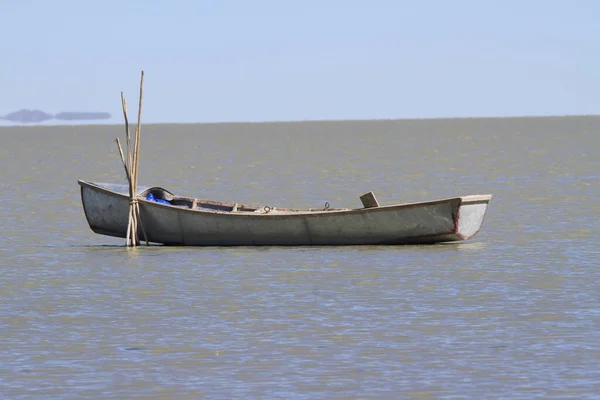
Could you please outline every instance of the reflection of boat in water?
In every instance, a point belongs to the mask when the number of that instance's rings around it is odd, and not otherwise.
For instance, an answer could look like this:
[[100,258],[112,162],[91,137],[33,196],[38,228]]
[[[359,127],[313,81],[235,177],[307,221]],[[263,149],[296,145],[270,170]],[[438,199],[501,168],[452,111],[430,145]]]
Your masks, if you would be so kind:
[[47,121],[52,119],[69,121],[100,120],[110,119],[111,115],[106,112],[62,112],[55,114],[51,114],[38,110],[21,109],[21,110],[10,113],[0,118],[8,121],[22,123],[37,123]]
[[[380,205],[371,192],[360,197],[364,208],[331,208],[327,206],[316,209],[294,209],[221,202],[174,195],[161,187],[139,188],[137,195],[143,231],[137,233],[142,241],[145,233],[149,242],[171,245],[214,246],[301,245],[375,245],[424,244],[467,240],[474,236],[481,227],[492,195],[475,195],[413,203]],[[97,234],[126,238],[130,203],[128,185],[100,184],[80,180],[82,203],[89,226]]]

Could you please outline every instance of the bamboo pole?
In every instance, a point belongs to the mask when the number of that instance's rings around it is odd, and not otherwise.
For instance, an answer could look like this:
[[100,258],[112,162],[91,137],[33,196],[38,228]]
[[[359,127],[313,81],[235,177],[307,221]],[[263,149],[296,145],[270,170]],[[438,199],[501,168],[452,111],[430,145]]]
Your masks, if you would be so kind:
[[[127,149],[126,147],[127,155],[127,162],[123,157],[119,139],[116,139],[119,149],[124,167],[126,171],[126,175],[129,187],[129,194],[130,202],[134,199],[135,195],[132,185],[133,186],[131,164],[131,145],[129,125],[127,110],[127,103],[123,92],[121,92],[121,100],[125,126],[125,130]],[[126,246],[130,246],[134,244],[129,240],[133,237],[131,235],[132,225],[132,210],[130,205],[128,223],[126,234]]]
[[141,132],[141,118],[142,110],[143,90],[144,72],[142,69],[141,74],[139,97],[138,117],[134,140],[132,144],[129,126],[129,121],[127,113],[127,103],[123,92],[121,92],[121,98],[123,113],[125,124],[127,151],[127,157],[125,157],[119,138],[117,136],[116,140],[122,162],[124,167],[129,188],[129,213],[128,224],[126,234],[126,246],[130,247],[134,247],[140,244],[139,238],[138,223],[141,229],[144,239],[147,245],[149,245],[145,229],[141,220],[140,210],[137,195],[138,172],[139,160],[139,148]]
[[121,144],[119,139],[118,136],[115,140],[117,144],[120,155],[125,171],[126,179],[130,185],[131,179],[126,161],[125,160]]
[[127,103],[123,92],[121,92],[121,98],[124,117],[125,125],[127,153],[127,167],[128,171],[129,171],[131,164],[131,138],[130,134],[129,123],[127,115]]
[[[142,114],[143,94],[144,72],[142,69],[141,73],[140,84],[139,98],[138,109],[138,117],[136,133],[135,150],[135,184],[137,189],[138,178],[139,162],[139,149],[141,134],[141,118]],[[139,203],[136,202],[136,207],[137,217],[136,222],[139,222],[139,226],[141,227],[142,233],[147,245],[149,244],[143,223],[141,218],[140,213]]]

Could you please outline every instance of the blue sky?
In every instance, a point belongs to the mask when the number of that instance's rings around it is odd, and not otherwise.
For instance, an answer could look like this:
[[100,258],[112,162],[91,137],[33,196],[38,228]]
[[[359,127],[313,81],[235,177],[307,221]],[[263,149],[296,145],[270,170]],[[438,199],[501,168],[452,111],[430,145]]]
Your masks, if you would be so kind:
[[63,111],[107,111],[113,114],[112,122],[121,123],[119,92],[124,91],[134,115],[141,68],[145,70],[144,122],[195,122],[345,119],[465,117],[531,115],[600,114],[600,2],[590,0],[454,1],[330,0],[276,1],[106,0],[102,1],[48,0],[4,0],[0,6],[0,28],[2,59],[0,66],[0,115],[22,108],[37,108],[51,113]]

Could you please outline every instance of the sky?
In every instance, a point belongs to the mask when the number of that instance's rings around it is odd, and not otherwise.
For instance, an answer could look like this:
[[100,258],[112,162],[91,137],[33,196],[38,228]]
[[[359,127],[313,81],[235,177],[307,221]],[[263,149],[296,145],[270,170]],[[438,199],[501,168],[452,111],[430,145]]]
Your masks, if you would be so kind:
[[53,114],[63,111],[106,111],[114,115],[108,123],[122,123],[120,93],[124,90],[132,117],[136,114],[140,70],[145,70],[143,122],[222,122],[519,116],[600,114],[600,2],[589,0],[556,1],[552,0],[456,0],[452,1],[334,0],[272,1],[132,0],[1,0],[0,5],[0,116],[22,108],[39,109]]

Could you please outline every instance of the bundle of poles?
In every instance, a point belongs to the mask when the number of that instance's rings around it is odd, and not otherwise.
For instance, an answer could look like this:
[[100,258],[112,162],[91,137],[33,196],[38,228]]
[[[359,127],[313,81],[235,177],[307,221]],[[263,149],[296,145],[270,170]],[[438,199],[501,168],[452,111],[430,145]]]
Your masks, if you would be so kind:
[[125,156],[119,139],[117,136],[116,141],[125,172],[126,177],[129,187],[129,215],[126,242],[126,247],[137,247],[140,243],[138,225],[141,229],[141,232],[147,245],[149,244],[140,214],[137,192],[139,157],[139,151],[141,127],[141,119],[143,92],[144,72],[142,69],[139,92],[139,100],[137,126],[136,125],[134,140],[132,141],[130,133],[127,111],[127,103],[123,92],[121,92],[121,100],[125,124],[126,140],[126,156]]

